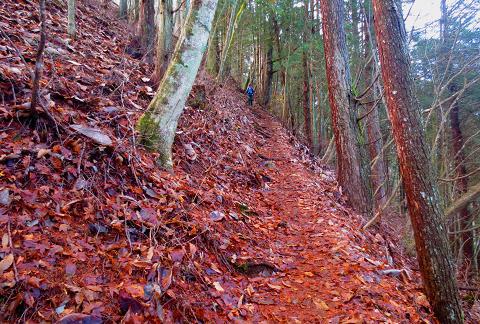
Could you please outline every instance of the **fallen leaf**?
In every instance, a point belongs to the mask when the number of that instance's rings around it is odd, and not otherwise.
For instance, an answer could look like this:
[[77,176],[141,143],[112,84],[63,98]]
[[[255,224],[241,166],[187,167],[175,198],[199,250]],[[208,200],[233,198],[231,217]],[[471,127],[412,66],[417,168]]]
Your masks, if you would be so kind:
[[113,143],[109,136],[105,134],[100,130],[95,128],[88,127],[80,125],[70,125],[71,128],[83,135],[91,139],[100,145],[111,146]]
[[65,271],[66,275],[71,277],[72,276],[75,274],[77,269],[76,265],[72,263],[68,263],[65,268]]
[[181,248],[177,248],[173,250],[170,252],[170,256],[173,262],[181,262],[186,252],[184,248],[182,246]]
[[162,291],[166,291],[170,286],[172,282],[172,269],[166,268],[162,268],[160,269],[161,283],[161,287]]
[[146,260],[147,259],[149,261],[151,261],[153,256],[154,248],[155,247],[151,246],[148,251],[147,254]]
[[42,149],[44,148],[40,149],[39,150],[37,154],[37,159],[39,159],[51,153],[51,150],[49,149]]
[[308,277],[314,277],[314,274],[311,272],[304,272],[304,275]]
[[275,290],[279,291],[283,288],[281,286],[268,283],[267,282],[267,286]]
[[321,310],[325,310],[323,311],[329,310],[329,308],[327,304],[322,300],[313,300],[313,303]]
[[221,212],[217,211],[212,211],[210,214],[210,219],[215,222],[221,221],[221,220],[225,218],[225,214]]
[[4,233],[3,237],[2,235],[2,248],[4,248],[4,249],[8,247],[9,237],[7,233]]
[[218,268],[216,264],[214,263],[212,263],[210,267],[210,268],[219,274],[222,274],[222,271],[219,269]]
[[0,261],[0,274],[1,274],[6,270],[13,264],[14,258],[13,254],[10,254],[5,257],[5,258]]
[[144,291],[143,286],[142,286],[138,284],[133,284],[126,287],[125,286],[125,291],[133,297],[136,298],[142,298],[144,295]]
[[220,292],[224,292],[225,291],[223,287],[221,286],[219,282],[213,282],[213,285],[216,290]]

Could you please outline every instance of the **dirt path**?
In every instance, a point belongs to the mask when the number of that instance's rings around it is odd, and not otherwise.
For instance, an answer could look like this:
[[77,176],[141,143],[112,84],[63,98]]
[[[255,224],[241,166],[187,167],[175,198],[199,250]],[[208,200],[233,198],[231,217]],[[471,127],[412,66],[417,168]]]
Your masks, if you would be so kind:
[[[268,175],[272,181],[268,183],[270,189],[261,194],[266,205],[271,207],[271,217],[265,221],[265,239],[269,241],[269,249],[265,251],[273,262],[281,268],[281,272],[265,280],[251,300],[259,305],[260,321],[293,323],[297,322],[310,323],[314,322],[353,323],[376,321],[419,321],[425,304],[424,295],[410,282],[382,274],[382,270],[389,269],[385,255],[385,245],[381,236],[359,233],[358,228],[358,217],[340,204],[341,195],[332,184],[333,175],[313,173],[305,164],[301,163],[285,132],[278,123],[266,114],[262,114],[259,124],[271,134],[258,153],[270,159]],[[257,283],[262,279],[251,279]]]

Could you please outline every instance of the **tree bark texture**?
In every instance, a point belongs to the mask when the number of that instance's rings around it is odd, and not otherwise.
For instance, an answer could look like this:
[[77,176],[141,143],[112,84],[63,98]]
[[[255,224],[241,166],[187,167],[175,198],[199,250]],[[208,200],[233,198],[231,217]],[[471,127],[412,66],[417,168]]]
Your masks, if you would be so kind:
[[356,117],[352,105],[350,86],[351,82],[348,61],[345,30],[343,25],[344,19],[344,2],[340,0],[321,0],[322,23],[329,97],[336,147],[338,181],[347,195],[352,206],[361,213],[368,213],[371,208],[366,187],[362,179],[361,164],[355,129],[356,125]]
[[172,155],[171,150],[179,118],[184,108],[189,93],[193,85],[207,45],[210,31],[218,0],[193,0],[190,12],[171,61],[154,98],[138,123],[138,128],[142,137],[142,142],[148,147],[160,153],[158,163],[167,169],[173,169]]
[[[453,67],[453,63],[449,62],[455,46],[454,41],[454,35],[451,35],[451,28],[448,15],[448,10],[446,0],[441,0],[441,30],[442,44],[440,56],[441,62],[441,66],[446,66],[445,75],[446,79],[451,81],[447,86],[448,91],[447,94],[452,99],[447,103],[449,111],[451,136],[451,143],[453,160],[453,164],[455,175],[458,179],[455,183],[455,197],[462,196],[468,191],[468,182],[467,169],[465,165],[464,143],[464,139],[460,123],[460,108],[457,94],[460,90],[456,79],[451,79],[454,74]],[[474,258],[473,232],[466,229],[472,228],[472,220],[467,204],[458,211],[462,230],[466,230],[462,234],[463,251],[467,257]]]
[[382,74],[389,113],[392,124],[393,136],[396,144],[398,159],[416,244],[417,257],[422,276],[426,294],[437,318],[442,323],[463,323],[463,315],[459,299],[454,267],[443,220],[443,214],[440,207],[438,189],[431,170],[429,161],[430,153],[425,141],[425,134],[416,100],[410,69],[410,64],[404,23],[400,8],[396,0],[373,0],[375,29],[379,50]]
[[67,12],[68,17],[67,32],[70,38],[75,38],[76,36],[76,21],[75,17],[76,11],[76,0],[68,0],[68,10],[67,8],[68,14]]
[[37,117],[36,109],[40,96],[40,81],[42,77],[43,73],[44,61],[44,52],[46,41],[46,31],[45,0],[40,0],[39,3],[40,34],[40,38],[37,51],[33,78],[32,83],[32,95],[30,109],[32,116]]
[[119,14],[120,18],[126,18],[127,16],[127,11],[128,9],[127,4],[127,0],[120,0],[119,5]]
[[173,5],[172,0],[159,0],[158,4],[159,18],[158,24],[156,57],[154,74],[153,75],[153,82],[159,83],[169,63],[173,50]]
[[271,40],[268,40],[266,44],[266,55],[264,65],[265,63],[265,69],[262,90],[263,88],[263,94],[261,103],[265,108],[269,105],[271,98],[273,74],[273,45]]
[[375,61],[372,55],[375,55],[373,46],[374,42],[371,38],[372,26],[372,21],[371,0],[365,0],[365,14],[363,27],[364,39],[364,56],[366,63],[364,78],[366,82],[366,86],[372,85],[365,98],[366,103],[367,118],[366,116],[369,155],[372,162],[371,169],[371,182],[374,193],[373,198],[375,205],[375,210],[380,210],[386,201],[385,178],[385,166],[382,152],[383,140],[380,125],[379,114],[378,110],[380,106],[374,107],[375,103],[374,92],[375,86],[371,84],[377,82],[374,80],[376,72]]
[[[308,148],[312,148],[313,141],[312,138],[312,123],[310,105],[310,78],[308,64],[308,49],[304,47],[302,54],[303,81],[303,89],[302,87],[303,99],[302,103],[304,122],[304,130]],[[309,1],[305,0],[304,3],[304,23],[305,25],[303,29],[303,40],[304,44],[307,44],[309,40],[308,34],[311,30],[308,30],[309,17],[310,19],[308,7]]]
[[155,35],[155,20],[154,0],[141,0],[140,7],[138,27],[138,32],[143,50],[145,54],[146,60],[149,64],[153,64],[153,55]]

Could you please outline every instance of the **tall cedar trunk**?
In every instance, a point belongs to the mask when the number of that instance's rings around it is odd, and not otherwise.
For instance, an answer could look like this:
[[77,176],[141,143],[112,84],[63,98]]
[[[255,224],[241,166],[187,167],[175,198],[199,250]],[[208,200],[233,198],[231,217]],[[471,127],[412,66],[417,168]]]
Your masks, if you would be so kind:
[[272,11],[272,20],[274,35],[275,35],[274,39],[277,53],[279,61],[280,67],[279,66],[280,72],[280,79],[282,90],[283,91],[285,87],[286,75],[285,66],[282,61],[282,51],[280,35],[280,29],[277,18],[274,11],[273,13]]
[[155,26],[154,17],[155,13],[154,6],[154,0],[141,0],[138,27],[138,33],[142,47],[145,54],[146,60],[149,64],[153,64],[153,54],[155,35]]
[[[307,141],[307,145],[310,149],[312,146],[312,127],[310,107],[310,87],[308,63],[308,49],[304,47],[302,54],[303,80],[303,99],[302,104],[304,121],[304,125],[305,137]],[[303,40],[304,44],[308,44],[308,25],[309,21],[308,0],[304,0],[304,19]]]
[[371,167],[371,181],[374,194],[373,198],[375,205],[375,210],[379,210],[386,202],[385,177],[385,166],[382,151],[383,143],[378,110],[380,106],[374,107],[374,92],[375,86],[372,84],[375,83],[374,76],[377,72],[374,64],[376,60],[371,56],[375,55],[373,47],[373,41],[370,37],[372,23],[371,0],[365,0],[365,14],[363,27],[364,39],[364,56],[367,63],[365,69],[365,74],[364,78],[367,86],[372,86],[365,97],[367,116],[367,133],[369,145],[368,144],[370,159],[373,163]]
[[76,11],[76,0],[68,0],[68,19],[67,32],[69,36],[69,37],[74,38],[76,37],[76,21],[75,17]]
[[346,193],[352,206],[359,212],[367,213],[371,210],[367,191],[362,179],[360,154],[355,133],[356,117],[351,100],[350,87],[351,83],[346,44],[346,37],[343,24],[344,20],[344,4],[342,0],[321,0],[322,24],[324,41],[326,68],[333,128],[336,146],[338,181]]
[[[454,78],[447,87],[448,90],[447,95],[452,98],[448,103],[449,114],[450,120],[452,156],[453,156],[455,174],[458,179],[455,183],[455,189],[456,196],[462,196],[468,191],[468,183],[467,170],[465,164],[465,155],[463,151],[464,139],[461,128],[459,115],[460,109],[457,94],[460,91],[456,80]],[[448,63],[450,58],[451,52],[454,47],[452,35],[450,33],[450,27],[448,16],[446,0],[441,0],[441,34],[443,43],[441,49],[440,58],[444,61],[440,64],[447,67],[445,74],[446,79],[450,80],[453,74],[452,67],[452,63]],[[474,256],[473,239],[473,232],[467,229],[472,228],[472,220],[467,205],[458,212],[460,219],[462,234],[463,251],[467,257],[471,258]]]
[[310,107],[309,84],[308,58],[307,54],[305,49],[302,54],[303,79],[303,88],[302,86],[303,98],[302,103],[304,122],[304,126],[305,136],[307,141],[307,145],[310,149],[312,146],[312,131],[311,127],[312,125],[311,120]]
[[266,107],[269,105],[271,97],[271,89],[273,77],[273,45],[270,36],[270,40],[267,40],[266,47],[267,45],[265,63],[265,77],[263,81],[264,83],[262,87],[263,89],[263,93],[262,104]]
[[430,153],[425,141],[424,130],[421,120],[421,116],[415,95],[411,73],[405,29],[401,9],[395,0],[373,0],[375,28],[378,44],[385,91],[401,173],[416,244],[417,256],[427,296],[436,316],[441,323],[463,323],[463,316],[458,294],[454,267],[443,220],[443,214],[440,206],[437,185],[432,174],[429,161]]
[[126,18],[127,16],[127,0],[120,0],[119,5],[119,17],[122,18]]
[[159,0],[158,5],[159,19],[158,23],[157,42],[155,68],[154,73],[152,78],[155,83],[159,83],[170,61],[173,50],[173,13],[172,0]]
[[167,169],[173,170],[172,154],[171,150],[179,118],[184,108],[186,100],[195,80],[205,50],[207,45],[210,31],[218,0],[192,0],[190,11],[175,50],[174,54],[155,96],[146,111],[139,120],[138,127],[143,143],[159,153],[158,163]]

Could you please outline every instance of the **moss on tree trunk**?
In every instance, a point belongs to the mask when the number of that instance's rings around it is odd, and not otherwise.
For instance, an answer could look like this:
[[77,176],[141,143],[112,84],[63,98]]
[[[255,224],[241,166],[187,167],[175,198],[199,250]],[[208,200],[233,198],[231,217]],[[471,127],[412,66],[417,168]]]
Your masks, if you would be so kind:
[[187,98],[195,80],[205,50],[207,45],[212,22],[218,0],[197,0],[192,2],[192,7],[171,61],[155,95],[144,114],[139,121],[137,126],[143,143],[149,148],[160,153],[158,163],[166,169],[173,169],[173,165],[171,149],[174,139],[176,128]]

